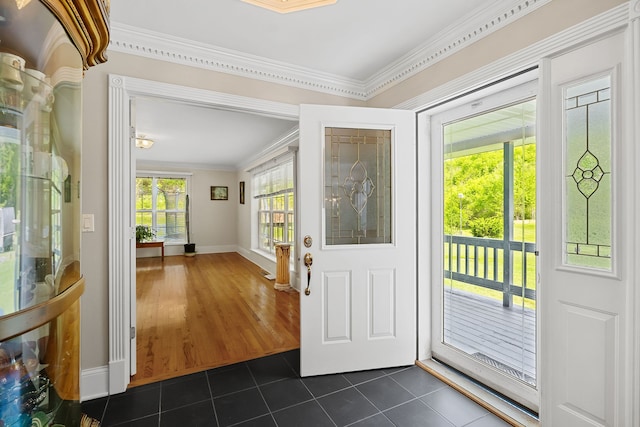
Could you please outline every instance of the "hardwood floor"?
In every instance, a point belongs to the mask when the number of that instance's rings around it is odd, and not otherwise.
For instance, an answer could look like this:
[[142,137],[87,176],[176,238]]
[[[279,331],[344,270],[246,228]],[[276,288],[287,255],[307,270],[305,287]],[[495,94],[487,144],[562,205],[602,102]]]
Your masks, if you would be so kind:
[[252,359],[266,355],[299,348],[300,324],[298,291],[283,292],[273,289],[273,282],[263,277],[261,269],[236,253],[200,254],[194,257],[173,256],[162,258],[137,258],[137,374],[133,376],[129,388],[215,367]]

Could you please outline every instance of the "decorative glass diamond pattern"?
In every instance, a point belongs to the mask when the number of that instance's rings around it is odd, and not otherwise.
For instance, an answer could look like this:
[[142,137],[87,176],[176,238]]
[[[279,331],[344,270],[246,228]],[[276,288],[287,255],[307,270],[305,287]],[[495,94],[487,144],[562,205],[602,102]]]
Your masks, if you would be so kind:
[[350,175],[345,180],[343,186],[344,193],[348,196],[352,207],[356,213],[361,214],[367,203],[369,197],[373,194],[375,187],[373,181],[369,178],[365,167],[359,159],[352,166],[350,170]]
[[583,196],[588,199],[598,188],[600,181],[604,175],[604,172],[600,166],[597,158],[591,153],[588,150],[580,159],[576,168],[572,176],[577,185],[578,189]]
[[611,175],[612,163],[612,102],[611,77],[605,76],[566,88],[565,109],[566,132],[565,137],[565,168],[566,172],[565,199],[565,261],[568,265],[608,270],[612,269],[612,247],[611,243],[613,214]]

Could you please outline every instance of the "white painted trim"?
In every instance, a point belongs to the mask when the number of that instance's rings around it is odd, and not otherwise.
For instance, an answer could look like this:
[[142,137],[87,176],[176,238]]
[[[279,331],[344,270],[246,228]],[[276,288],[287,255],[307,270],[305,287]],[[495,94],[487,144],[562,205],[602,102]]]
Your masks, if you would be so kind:
[[[432,226],[433,216],[431,207],[432,201],[432,187],[431,183],[432,169],[430,159],[433,153],[432,144],[426,143],[431,141],[431,123],[427,114],[423,113],[416,116],[417,135],[416,153],[417,159],[417,207],[418,211],[416,228],[417,232],[417,252],[418,308],[417,312],[418,320],[417,354],[418,360],[426,360],[432,358],[432,310],[432,296],[431,292],[432,274],[432,263],[421,263],[420,260],[430,259],[432,255]],[[425,334],[421,331],[430,331]]]
[[257,265],[264,270],[269,273],[275,275],[276,271],[276,261],[270,257],[266,256],[258,251],[253,250],[249,250],[245,248],[239,248],[238,253],[245,258],[250,261]]
[[199,170],[216,171],[233,172],[238,169],[234,166],[222,165],[199,163],[177,162],[150,161],[144,160],[137,160],[136,165],[138,169],[151,169],[155,168],[163,170],[168,169],[178,169]]
[[99,367],[82,370],[80,380],[81,400],[82,402],[102,397],[109,396],[109,370],[107,366],[101,366]]
[[[131,263],[131,255],[135,250],[133,227],[129,223],[133,206],[131,191],[136,172],[130,151],[130,102],[137,96],[149,96],[160,97],[198,105],[214,106],[225,109],[290,120],[298,120],[299,107],[294,105],[169,84],[112,74],[109,78],[108,141],[108,165],[109,243],[109,383],[109,394],[124,392],[130,381],[131,368],[129,331],[131,326],[130,310],[135,310],[135,302],[130,295],[133,270]],[[196,248],[199,253],[233,252],[239,249],[235,246],[209,246]]]
[[[628,134],[623,137],[629,141],[635,141],[634,147],[635,183],[640,182],[640,171],[637,167],[640,162],[640,149],[637,144],[640,139],[640,0],[629,1],[629,35],[627,41],[628,66],[626,70],[627,79],[623,84],[628,85],[629,103],[625,108],[628,112],[628,119],[631,123],[628,127]],[[640,367],[640,291],[637,286],[640,270],[640,266],[636,261],[633,265],[632,277],[636,278],[635,285],[629,286],[628,311],[630,319],[631,333],[632,358],[629,369],[632,380],[629,386],[629,401],[632,405],[628,425],[640,425]],[[640,226],[634,222],[634,242],[630,260],[637,260],[640,252]],[[640,213],[640,186],[634,185],[634,200],[632,205],[634,214]]]
[[182,86],[174,84],[125,76],[109,75],[114,79],[119,78],[124,80],[128,96],[152,96],[165,98],[186,103],[192,105],[203,105],[211,107],[219,107],[231,111],[250,113],[263,116],[298,121],[299,107],[296,105],[237,95],[197,88]]
[[137,28],[115,22],[111,23],[111,39],[109,49],[114,51],[256,79],[360,100],[367,100],[429,67],[546,4],[551,0],[498,0],[479,8],[461,21],[457,22],[364,81],[321,72],[244,53]]
[[251,171],[251,170],[267,161],[284,153],[290,151],[290,148],[298,145],[299,137],[299,129],[297,125],[280,137],[276,138],[274,142],[247,161],[237,166],[239,170]]
[[129,166],[131,161],[129,148],[130,112],[129,98],[125,86],[125,79],[119,76],[109,76],[108,162],[109,258],[109,393],[113,394],[125,391],[130,379],[130,371],[127,363],[130,356],[129,319],[130,298],[129,293],[131,264],[130,259],[130,251],[132,232],[129,222],[131,207],[130,191],[131,173]]

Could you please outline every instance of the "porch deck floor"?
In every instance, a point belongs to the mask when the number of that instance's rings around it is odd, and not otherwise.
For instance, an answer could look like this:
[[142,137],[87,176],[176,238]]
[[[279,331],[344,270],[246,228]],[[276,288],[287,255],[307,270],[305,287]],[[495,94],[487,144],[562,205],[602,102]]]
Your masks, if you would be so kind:
[[529,383],[535,383],[536,373],[536,349],[535,345],[536,317],[534,310],[518,306],[504,307],[500,301],[458,290],[448,290],[444,294],[445,317],[444,322],[444,331],[445,343],[452,345],[501,370],[506,371]]

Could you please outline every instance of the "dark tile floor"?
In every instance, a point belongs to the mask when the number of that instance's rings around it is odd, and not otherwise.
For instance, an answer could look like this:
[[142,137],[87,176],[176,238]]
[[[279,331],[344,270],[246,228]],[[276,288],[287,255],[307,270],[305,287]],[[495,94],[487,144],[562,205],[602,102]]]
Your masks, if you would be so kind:
[[102,426],[171,427],[213,426],[279,426],[283,427],[344,426],[444,426],[489,427],[509,425],[417,366],[303,378],[299,377],[299,351],[291,351],[130,389],[121,394],[84,402],[82,406],[84,412],[102,422]]

